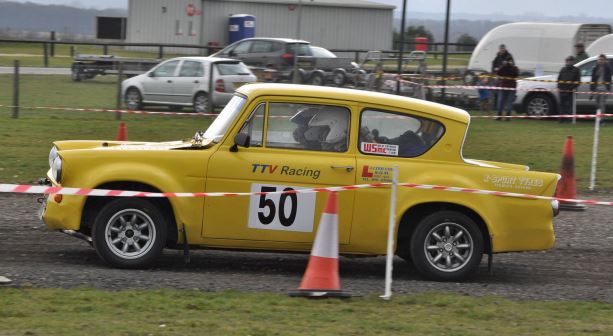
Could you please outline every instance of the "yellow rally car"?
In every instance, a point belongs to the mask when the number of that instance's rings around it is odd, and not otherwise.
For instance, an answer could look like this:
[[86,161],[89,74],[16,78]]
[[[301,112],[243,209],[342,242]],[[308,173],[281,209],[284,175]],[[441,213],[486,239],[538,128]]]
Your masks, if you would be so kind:
[[[470,118],[465,111],[429,102],[384,94],[336,88],[275,84],[255,84],[242,87],[205,132],[199,132],[189,141],[157,143],[102,141],[57,141],[51,151],[48,179],[53,186],[161,192],[262,192],[383,182],[391,182],[393,165],[399,165],[399,182],[442,185],[552,196],[560,177],[556,174],[529,171],[527,166],[464,159],[462,149]],[[125,268],[144,267],[152,263],[165,247],[178,247],[185,243],[213,248],[279,251],[310,251],[326,196],[325,192],[227,197],[190,197],[148,198],[84,196],[47,197],[40,214],[48,227],[89,239],[100,257],[113,266]],[[396,254],[413,264],[424,276],[439,280],[455,280],[474,273],[484,253],[543,250],[554,246],[553,218],[557,212],[557,202],[542,200],[404,188],[398,190],[397,213]],[[390,194],[390,188],[372,188],[339,192],[339,241],[341,254],[385,255]]]

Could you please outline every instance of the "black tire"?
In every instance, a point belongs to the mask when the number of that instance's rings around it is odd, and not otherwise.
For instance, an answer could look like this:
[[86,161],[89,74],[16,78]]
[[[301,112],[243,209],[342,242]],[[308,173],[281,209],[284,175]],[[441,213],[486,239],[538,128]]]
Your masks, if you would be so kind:
[[542,116],[553,115],[556,111],[556,107],[554,101],[551,96],[543,93],[536,93],[530,95],[525,98],[523,102],[522,107],[523,112],[527,115]]
[[479,77],[478,76],[475,72],[469,70],[467,71],[466,71],[463,77],[463,81],[465,85],[476,85],[478,82]]
[[153,204],[146,200],[135,198],[119,198],[105,205],[95,218],[92,233],[93,246],[100,258],[112,266],[120,268],[143,268],[152,264],[160,255],[165,245],[167,233],[167,224],[165,218]]
[[140,91],[136,88],[135,87],[131,87],[127,89],[124,99],[124,102],[128,110],[142,110],[143,106],[142,99],[142,95]]
[[84,75],[80,70],[73,68],[71,72],[71,77],[73,81],[78,82],[82,81],[84,79]]
[[[295,84],[301,84],[305,82],[305,74],[303,70],[302,69],[298,69],[298,82]],[[290,83],[294,83],[294,71],[291,71],[288,78],[289,82]]]
[[344,72],[340,71],[336,71],[333,75],[333,82],[335,86],[340,87],[344,86],[346,82],[347,78],[346,74]]
[[200,92],[195,95],[193,102],[193,108],[194,112],[199,113],[207,113],[208,111],[208,102],[209,98],[207,93],[203,92]]
[[313,85],[322,86],[326,83],[324,81],[324,77],[321,73],[317,72],[314,72],[311,76],[310,80],[310,84]]
[[470,217],[455,211],[441,211],[429,215],[420,221],[412,235],[410,242],[411,259],[419,272],[427,278],[437,281],[455,281],[463,279],[473,274],[480,263],[484,249],[482,234],[477,224]]

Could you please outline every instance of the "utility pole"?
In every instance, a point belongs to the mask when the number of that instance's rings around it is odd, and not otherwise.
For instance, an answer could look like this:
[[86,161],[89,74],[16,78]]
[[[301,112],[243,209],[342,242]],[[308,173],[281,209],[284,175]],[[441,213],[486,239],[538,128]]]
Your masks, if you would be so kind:
[[[296,84],[300,82],[300,77],[298,73],[298,62],[299,44],[296,42],[294,45],[293,66],[292,82]],[[301,27],[302,5],[302,0],[298,0],[297,17],[296,40],[300,40]]]
[[[450,6],[450,0],[447,0],[446,14],[445,25],[444,42],[443,61],[443,76],[442,85],[445,86],[446,84],[448,55],[449,31]],[[445,104],[446,93],[446,89],[443,87],[441,91],[441,95],[442,103]]]
[[[398,63],[397,76],[401,76],[402,72],[403,58],[404,44],[405,30],[406,8],[406,0],[403,0],[402,10],[402,14],[400,32],[399,46]],[[398,77],[396,83],[396,95],[400,95],[400,77]]]

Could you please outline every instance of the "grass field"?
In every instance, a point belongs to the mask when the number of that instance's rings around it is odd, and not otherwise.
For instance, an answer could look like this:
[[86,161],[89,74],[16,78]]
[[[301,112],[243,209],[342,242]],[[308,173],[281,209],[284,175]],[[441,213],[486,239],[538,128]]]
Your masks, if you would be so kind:
[[373,296],[346,300],[312,300],[293,298],[278,294],[244,293],[230,291],[215,293],[187,290],[138,291],[103,291],[87,289],[64,290],[60,289],[0,289],[0,335],[251,335],[495,335],[609,335],[613,333],[613,305],[593,302],[549,302],[515,301],[494,297],[479,298],[450,294],[397,295],[388,303]]
[[[576,175],[579,189],[586,191],[589,181],[593,134],[593,122],[579,122],[575,125],[561,124],[554,121],[524,120],[514,120],[510,122],[499,122],[488,119],[472,119],[464,150],[464,157],[530,165],[533,170],[559,172],[563,146],[567,135],[574,136]],[[7,183],[31,182],[42,176],[48,168],[47,157],[52,141],[62,139],[114,139],[118,124],[113,113],[89,112],[65,112],[59,111],[22,109],[18,119],[10,119],[11,109],[0,107],[0,144],[4,158],[0,164],[0,181]],[[21,85],[21,106],[53,106],[114,108],[116,99],[116,88],[115,77],[109,76],[80,83],[73,82],[66,76],[24,76]],[[128,124],[128,135],[130,140],[154,141],[173,140],[191,137],[197,129],[206,129],[211,120],[205,117],[153,116],[122,115],[122,120]],[[601,130],[597,182],[597,189],[613,189],[613,164],[613,127],[606,125]],[[0,75],[0,105],[11,105],[12,84],[10,75]]]

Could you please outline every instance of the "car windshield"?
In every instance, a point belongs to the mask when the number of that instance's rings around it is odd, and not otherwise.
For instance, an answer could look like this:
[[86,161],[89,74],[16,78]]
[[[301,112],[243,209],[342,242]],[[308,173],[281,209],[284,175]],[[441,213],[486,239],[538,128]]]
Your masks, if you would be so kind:
[[246,101],[247,100],[243,97],[237,95],[232,98],[218,116],[209,127],[204,134],[204,138],[212,140],[214,142],[219,142],[223,137],[228,129],[232,124],[242,109]]
[[336,58],[337,56],[333,53],[326,49],[319,47],[311,47],[311,49],[313,56],[321,58]]
[[247,75],[251,74],[250,70],[242,63],[238,62],[234,63],[217,63],[217,68],[221,76],[222,75]]

